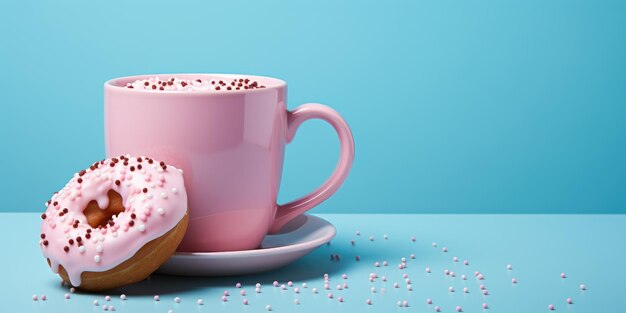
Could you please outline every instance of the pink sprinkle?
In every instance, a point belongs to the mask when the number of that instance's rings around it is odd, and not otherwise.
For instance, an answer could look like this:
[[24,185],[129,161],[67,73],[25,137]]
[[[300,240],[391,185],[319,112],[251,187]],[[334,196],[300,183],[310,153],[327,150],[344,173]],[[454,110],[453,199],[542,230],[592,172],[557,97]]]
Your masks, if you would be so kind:
[[[343,289],[347,289],[348,288],[348,284],[346,283],[343,284]],[[387,280],[382,280],[385,281]]]
[[[573,304],[573,299],[571,298],[567,298],[566,300],[568,304]],[[43,301],[43,298],[42,299]]]
[[456,306],[455,310],[458,312],[462,312],[463,311],[461,306]]
[[243,304],[246,305],[248,305],[249,301],[248,303],[248,299],[244,298],[243,300]]
[[32,300],[35,301],[39,300],[38,299],[37,295],[33,294],[32,296]]
[[399,284],[398,283],[394,283],[394,288],[399,288]]
[[68,293],[65,294],[65,299],[70,299],[70,294]]
[[398,266],[399,269],[404,269],[405,267],[405,263],[400,263]]
[[332,299],[334,297],[332,293],[328,293],[328,298]]
[[431,303],[432,305],[432,299],[430,298],[429,297],[426,301],[426,303],[430,305]]
[[327,282],[324,286],[325,289],[328,290],[330,289],[330,287],[328,283]]
[[46,295],[44,294],[42,294],[40,298],[42,301],[46,301],[47,299]]
[[566,278],[566,274],[565,273],[561,273],[560,277],[561,275],[561,278]]
[[279,282],[278,281],[274,281],[273,284],[274,287],[278,287],[279,286]]
[[476,276],[478,276],[480,273],[481,272],[475,271],[474,274]]
[[487,291],[486,289],[482,291],[483,295],[487,296],[488,294],[489,296],[488,289]]
[[411,284],[411,281],[408,277],[406,280],[405,278],[405,283],[410,284]]
[[175,297],[174,299],[175,303],[180,303],[181,302],[181,298],[179,297]]
[[462,274],[461,276],[462,280],[466,280],[467,278],[465,274]]
[[483,309],[488,309],[489,307],[487,303],[483,303],[482,306]]
[[160,297],[157,295],[156,295],[152,298],[154,298],[154,301],[160,301]]
[[75,293],[75,288],[73,287],[71,287],[70,290],[71,293]]
[[387,280],[386,276],[382,276],[382,281],[384,282],[388,281]]
[[479,287],[481,290],[485,290],[487,288],[482,284],[481,283]]
[[229,291],[228,290],[224,290],[223,295],[225,296],[229,296]]
[[443,247],[442,250],[444,252],[448,252],[448,251],[447,247]]
[[518,284],[516,283],[518,282],[516,278],[512,278],[511,282],[514,284]]
[[380,265],[378,261],[374,263],[375,268],[376,267],[379,267]]
[[297,287],[295,288],[294,289],[294,293],[299,293],[299,291],[300,291],[298,287]]
[[115,307],[112,305],[109,306],[109,311],[116,311]]
[[242,284],[241,286],[241,283],[236,283],[235,287],[236,285],[236,288],[241,288]]
[[348,277],[347,274],[343,273],[345,274],[342,274],[342,278],[345,279],[349,278]]
[[387,261],[383,261],[382,265],[383,263],[383,266],[388,266],[388,262]]
[[241,290],[240,293],[241,296],[245,296],[246,294],[245,290]]
[[221,299],[223,302],[227,302],[228,300],[229,299],[225,296],[222,296]]
[[549,304],[551,305],[548,305],[548,309],[551,310],[555,310],[555,306],[553,304]]
[[108,311],[109,309],[107,305],[103,305],[102,307],[104,311]]
[[406,300],[405,299],[402,303],[403,308],[404,307],[408,307],[409,305],[408,301]]
[[464,265],[469,265],[469,261],[468,260],[464,260],[463,264],[464,262]]
[[436,312],[441,312],[441,308],[439,306],[435,306],[434,309]]
[[465,293],[469,293],[469,289],[466,287],[464,288],[463,289],[464,294]]
[[281,287],[282,290],[286,290],[286,288],[287,288],[285,284],[282,284]]
[[341,297],[338,297],[338,301],[340,302],[344,302],[344,301],[343,297],[339,296]]
[[371,299],[366,299],[366,304],[368,305],[372,305],[372,303]]
[[369,280],[370,282],[374,282],[376,280],[372,277],[370,277]]
[[408,278],[408,274],[406,272],[404,275],[403,273],[403,278],[406,278],[404,279]]
[[336,288],[338,290],[342,290],[343,289],[341,285],[337,285]]
[[104,297],[105,301],[110,301],[111,297],[110,299],[110,295],[109,297],[108,295]]
[[480,280],[483,280],[484,278],[485,277],[481,274],[480,274],[476,277]]
[[455,273],[451,271],[450,274],[451,277],[455,277]]
[[291,287],[293,286],[293,282],[292,281],[288,281],[288,286]]
[[407,285],[407,289],[408,291],[412,291],[413,290],[411,285]]

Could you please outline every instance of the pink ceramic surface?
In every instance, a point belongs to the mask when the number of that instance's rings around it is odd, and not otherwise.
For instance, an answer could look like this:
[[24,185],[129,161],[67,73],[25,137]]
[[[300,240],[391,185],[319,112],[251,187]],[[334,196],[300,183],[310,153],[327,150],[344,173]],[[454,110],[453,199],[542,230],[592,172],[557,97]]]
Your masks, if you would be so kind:
[[[339,187],[347,176],[354,157],[354,144],[350,128],[335,110],[320,104],[304,104],[291,111],[286,108],[287,86],[285,82],[274,78],[245,75],[210,74],[160,74],[118,78],[105,83],[104,105],[106,154],[110,157],[124,154],[143,155],[162,160],[183,170],[189,201],[190,220],[188,230],[178,250],[189,252],[233,251],[257,248],[267,233],[275,233],[286,223],[330,197]],[[282,205],[276,203],[282,172],[285,145],[293,139],[299,126],[308,119],[323,119],[335,128],[340,140],[340,158],[333,174],[321,187],[301,199]],[[127,83],[153,76],[198,79],[250,78],[268,87],[254,90],[196,92],[135,90],[122,87]]]
[[265,236],[259,249],[242,251],[214,252],[205,253],[177,252],[163,265],[159,269],[157,273],[190,276],[220,276],[248,274],[276,269],[295,261],[320,246],[330,241],[337,234],[334,226],[325,220],[315,216],[307,215],[300,215],[288,223],[276,234]]

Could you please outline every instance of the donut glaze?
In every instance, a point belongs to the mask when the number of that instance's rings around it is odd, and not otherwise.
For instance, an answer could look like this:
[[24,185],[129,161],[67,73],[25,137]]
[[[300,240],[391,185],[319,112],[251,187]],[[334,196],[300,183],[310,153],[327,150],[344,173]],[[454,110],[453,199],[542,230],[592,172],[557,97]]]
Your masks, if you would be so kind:
[[[175,227],[187,212],[187,197],[181,170],[149,158],[141,157],[122,156],[94,163],[90,168],[76,173],[70,181],[46,203],[46,212],[42,215],[41,238],[39,242],[44,257],[48,259],[53,272],[58,273],[60,264],[64,267],[72,286],[80,286],[82,272],[102,272],[113,268],[132,257],[139,249],[149,242],[162,236]],[[84,211],[93,200],[103,212],[109,205],[109,198],[111,191],[120,195],[124,211],[112,216],[99,225],[90,225]]]

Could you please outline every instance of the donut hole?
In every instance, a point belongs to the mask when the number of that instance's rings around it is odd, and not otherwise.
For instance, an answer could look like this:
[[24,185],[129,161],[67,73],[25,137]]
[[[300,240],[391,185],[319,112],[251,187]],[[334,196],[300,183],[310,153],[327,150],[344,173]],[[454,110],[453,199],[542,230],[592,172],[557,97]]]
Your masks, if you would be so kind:
[[87,206],[84,210],[83,213],[87,219],[88,224],[93,228],[104,227],[111,221],[112,222],[114,216],[116,217],[118,214],[125,211],[122,198],[120,194],[110,189],[107,194],[109,201],[107,208],[100,208],[95,200],[90,201]]

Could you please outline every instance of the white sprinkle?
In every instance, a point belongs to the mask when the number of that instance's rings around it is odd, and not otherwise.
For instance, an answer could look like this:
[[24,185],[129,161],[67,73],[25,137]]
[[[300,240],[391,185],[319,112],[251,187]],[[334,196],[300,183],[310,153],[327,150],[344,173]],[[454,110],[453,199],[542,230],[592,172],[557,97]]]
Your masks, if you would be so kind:
[[204,303],[202,299],[198,299],[197,302],[198,305],[203,305]]
[[71,293],[75,293],[75,288],[73,287],[71,287],[70,290]]
[[161,198],[166,199],[168,198],[166,197],[168,197],[166,193],[162,193],[160,194]]
[[78,250],[79,250],[80,253],[84,253],[85,251],[85,247],[83,246],[79,246]]
[[307,283],[302,283],[302,287],[305,288],[309,287],[308,286]]
[[181,302],[181,298],[179,297],[175,297],[174,300],[176,303],[180,303]]
[[128,297],[124,294],[121,294],[120,297],[121,300],[126,300],[127,298]]
[[294,299],[294,303],[295,305],[299,305],[300,304],[298,299]]
[[96,299],[97,300],[93,300],[93,302],[92,302],[94,306],[98,306],[99,304],[98,300]]
[[317,288],[312,288],[312,293],[317,294],[318,292]]
[[100,255],[95,255],[94,257],[94,261],[97,263],[98,263],[102,260],[101,259]]
[[177,188],[173,187],[175,188],[172,188],[172,193],[177,194],[178,191]]
[[97,245],[96,248],[96,252],[101,253],[103,249],[101,245]]
[[159,215],[164,215],[164,209],[160,207],[158,208],[157,209],[157,213],[158,211]]
[[271,305],[266,305],[265,309],[268,311],[271,311],[272,309]]
[[260,283],[256,283],[255,287],[257,288],[261,288],[261,284]]
[[144,224],[140,224],[138,227],[138,229],[140,232],[144,232],[145,230],[145,226]]

